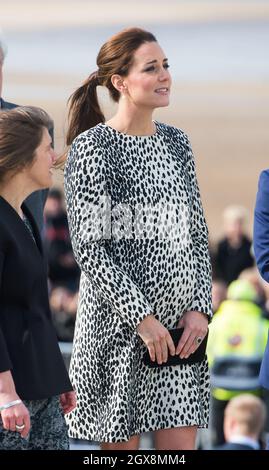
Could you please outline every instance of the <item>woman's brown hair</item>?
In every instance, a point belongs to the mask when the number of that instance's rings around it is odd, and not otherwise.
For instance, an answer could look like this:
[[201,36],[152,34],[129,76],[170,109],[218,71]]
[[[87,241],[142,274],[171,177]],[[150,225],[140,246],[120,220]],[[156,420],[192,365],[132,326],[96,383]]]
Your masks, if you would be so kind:
[[99,85],[107,87],[111,97],[115,102],[119,101],[120,95],[119,91],[114,87],[110,79],[115,73],[126,77],[133,62],[133,57],[136,50],[143,44],[147,42],[157,42],[155,36],[149,32],[139,28],[128,28],[112,36],[101,48],[97,57],[97,62],[98,70],[90,75],[83,85],[76,90],[69,100],[70,104],[69,111],[69,124],[66,141],[69,146],[78,134],[106,120],[100,108],[97,95],[97,86]]
[[52,121],[48,114],[41,108],[21,106],[8,111],[4,110],[0,111],[0,184],[8,174],[15,174],[33,162],[35,157],[35,151],[41,142],[44,128],[50,129],[52,126]]

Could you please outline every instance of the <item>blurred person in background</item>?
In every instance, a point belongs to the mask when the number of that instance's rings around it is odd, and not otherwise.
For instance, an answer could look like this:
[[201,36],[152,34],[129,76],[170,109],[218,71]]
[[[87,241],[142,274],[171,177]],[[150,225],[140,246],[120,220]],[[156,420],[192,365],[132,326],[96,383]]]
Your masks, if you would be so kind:
[[215,314],[209,329],[209,334],[207,350],[208,358],[211,371],[212,400],[210,426],[213,445],[219,445],[224,442],[223,425],[224,411],[230,399],[243,392],[250,392],[262,396],[262,390],[259,383],[259,371],[267,339],[269,321],[262,317],[262,310],[256,303],[256,291],[249,282],[242,280],[237,280],[232,282],[228,288],[227,299],[220,305],[219,309]]
[[40,235],[33,216],[24,201],[33,191],[48,188],[52,182],[52,167],[55,160],[55,154],[51,146],[51,139],[48,130],[52,123],[46,112],[38,108],[30,107],[17,107],[8,111],[0,111],[0,307],[0,412],[1,416],[0,431],[0,449],[10,450],[55,449],[68,449],[69,443],[64,414],[69,412],[75,407],[75,396],[61,354],[52,322],[48,299],[47,274]]
[[63,287],[67,290],[73,293],[78,290],[80,271],[74,257],[70,238],[66,211],[64,205],[64,199],[62,191],[57,188],[52,188],[49,192],[44,211],[44,245],[46,250],[48,261],[48,275],[51,285],[51,289],[58,287]]
[[267,411],[265,406],[261,399],[250,394],[242,394],[233,398],[232,398],[225,409],[224,418],[224,434],[226,442],[222,445],[214,448],[214,450],[261,450],[261,436],[264,429]]
[[251,251],[251,241],[246,234],[246,230],[247,212],[245,208],[240,206],[229,206],[223,211],[224,231],[224,238],[218,243],[215,254],[213,256],[214,276],[225,281],[227,285],[238,278],[239,274],[246,268],[253,266],[254,260]]
[[58,188],[52,188],[49,192],[44,211],[44,230],[43,234],[44,240],[44,246],[47,254],[48,264],[49,290],[50,305],[52,314],[53,323],[55,327],[58,340],[62,342],[73,342],[74,331],[77,306],[80,271],[73,254],[68,225],[67,216],[64,204],[64,199],[63,192]]
[[[42,190],[34,192],[28,197],[25,203],[30,210],[34,217],[39,229],[40,233],[42,233],[43,227],[43,214],[44,206],[46,199],[48,191],[47,189],[42,189]],[[13,109],[19,105],[5,101],[2,97],[3,77],[3,70],[4,62],[7,52],[7,47],[2,37],[0,35],[0,110],[9,110]],[[53,141],[53,121],[51,121],[51,122],[49,131]]]
[[65,287],[60,287],[60,286],[52,289],[50,293],[50,306],[52,314],[53,323],[55,327],[58,340],[65,342],[72,342],[73,340],[75,323],[78,301],[78,292],[73,292]]
[[263,312],[263,316],[269,320],[269,286],[262,278],[257,267],[255,265],[254,267],[245,269],[246,270],[242,271],[238,278],[244,280],[248,281],[254,288],[256,292],[256,303],[262,308]]
[[[153,109],[168,106],[171,83],[168,59],[152,34],[139,28],[130,28],[115,35],[102,46],[97,58],[98,68],[72,96],[67,144],[71,145],[65,170],[65,186],[70,233],[75,255],[82,272],[79,304],[71,365],[71,378],[78,394],[78,408],[68,418],[71,437],[99,441],[102,449],[138,449],[140,433],[153,430],[156,449],[194,449],[197,427],[208,427],[209,381],[207,360],[194,364],[183,364],[159,368],[167,362],[168,354],[188,358],[198,347],[207,333],[209,319],[212,313],[211,298],[211,269],[208,248],[208,232],[203,213],[190,143],[185,133],[178,129],[152,120]],[[131,237],[122,229],[120,208],[141,215],[149,204],[152,209],[148,228],[143,223],[131,228]],[[97,98],[97,85],[108,87],[111,98],[119,104],[116,115],[106,123]],[[167,208],[164,204],[174,208],[171,233],[163,232],[159,219]],[[185,328],[179,344],[174,345],[168,328]],[[148,351],[157,368],[149,368],[143,362],[143,354]],[[100,231],[101,213],[105,214],[105,230],[112,223],[112,235]],[[109,199],[112,208],[112,220],[106,221],[111,214],[106,205]],[[159,231],[153,238],[148,231]]]

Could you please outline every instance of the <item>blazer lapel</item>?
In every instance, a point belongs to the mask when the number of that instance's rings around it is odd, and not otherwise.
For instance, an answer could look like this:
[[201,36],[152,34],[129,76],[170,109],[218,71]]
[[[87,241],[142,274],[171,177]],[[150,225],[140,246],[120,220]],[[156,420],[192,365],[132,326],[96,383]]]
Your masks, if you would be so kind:
[[31,212],[25,203],[22,204],[22,209],[24,213],[28,219],[30,223],[33,230],[34,236],[36,243],[37,246],[42,256],[43,254],[43,245],[38,227],[37,228],[37,224]]

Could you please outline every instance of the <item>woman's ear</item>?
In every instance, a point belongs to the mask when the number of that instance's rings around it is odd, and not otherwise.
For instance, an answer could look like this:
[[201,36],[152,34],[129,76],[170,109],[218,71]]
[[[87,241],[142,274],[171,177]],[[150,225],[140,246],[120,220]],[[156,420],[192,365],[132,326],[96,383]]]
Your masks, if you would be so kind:
[[120,92],[118,93],[124,94],[122,93],[126,92],[127,88],[124,82],[124,78],[117,74],[113,74],[115,75],[112,75],[111,80],[112,85]]

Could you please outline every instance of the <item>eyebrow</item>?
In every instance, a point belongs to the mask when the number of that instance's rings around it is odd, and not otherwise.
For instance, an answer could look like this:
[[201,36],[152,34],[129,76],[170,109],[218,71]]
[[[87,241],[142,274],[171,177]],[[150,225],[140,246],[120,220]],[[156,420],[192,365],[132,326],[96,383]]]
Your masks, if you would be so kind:
[[[157,62],[157,60],[153,60],[151,61],[146,63],[146,65],[152,64]],[[164,57],[163,62],[168,61],[168,60],[169,59],[165,58]]]

